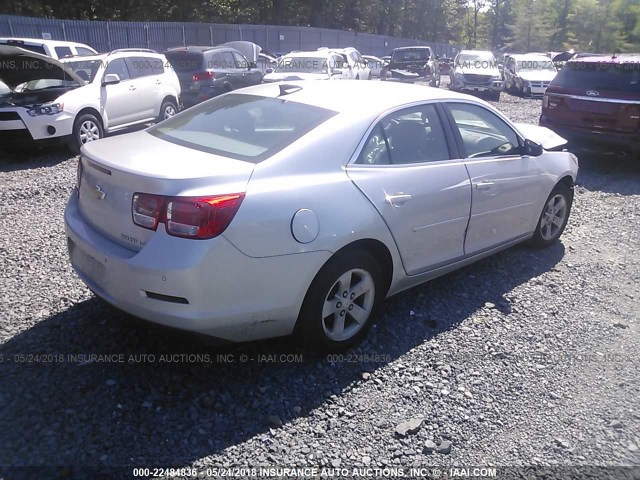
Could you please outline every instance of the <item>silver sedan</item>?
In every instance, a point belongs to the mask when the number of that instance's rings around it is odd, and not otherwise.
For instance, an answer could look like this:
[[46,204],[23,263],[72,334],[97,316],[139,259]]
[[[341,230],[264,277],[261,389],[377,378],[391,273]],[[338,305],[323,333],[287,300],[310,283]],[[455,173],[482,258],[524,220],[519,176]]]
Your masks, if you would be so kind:
[[565,141],[546,128],[514,124],[483,100],[445,90],[386,82],[302,82],[253,86],[212,99],[144,131],[92,142],[82,148],[76,187],[66,208],[65,219],[71,265],[90,289],[111,304],[143,319],[232,341],[243,341],[295,334],[306,344],[329,351],[349,347],[364,335],[385,298],[526,240],[541,248],[558,240],[569,218],[578,163],[574,155],[558,150]]

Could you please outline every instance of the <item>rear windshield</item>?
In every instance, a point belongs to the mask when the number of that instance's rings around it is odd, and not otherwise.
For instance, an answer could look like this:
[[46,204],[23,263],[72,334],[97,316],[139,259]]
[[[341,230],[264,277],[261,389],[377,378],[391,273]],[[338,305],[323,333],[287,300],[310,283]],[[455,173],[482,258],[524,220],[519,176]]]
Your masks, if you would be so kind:
[[174,52],[166,52],[165,55],[176,72],[190,72],[204,70],[203,63],[204,65],[204,54],[197,52],[176,51]]
[[274,72],[284,73],[292,73],[296,72],[301,73],[328,73],[328,59],[324,57],[284,57],[279,62]]
[[401,62],[421,60],[427,61],[430,57],[430,50],[426,49],[412,49],[410,50],[404,50],[394,51],[392,54],[392,62]]
[[616,91],[640,94],[640,63],[631,62],[627,63],[587,62],[572,61],[565,64],[553,81],[554,85],[578,89],[612,91]]
[[163,140],[201,151],[256,163],[263,161],[298,139],[311,130],[336,114],[334,111],[281,99],[249,95],[227,94],[198,105],[147,130],[151,134]]

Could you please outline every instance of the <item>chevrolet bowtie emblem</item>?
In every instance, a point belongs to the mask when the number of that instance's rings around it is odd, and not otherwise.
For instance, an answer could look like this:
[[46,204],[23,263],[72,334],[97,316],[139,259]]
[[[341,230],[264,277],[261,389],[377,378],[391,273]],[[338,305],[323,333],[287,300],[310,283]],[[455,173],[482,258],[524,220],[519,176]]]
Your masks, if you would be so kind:
[[96,196],[99,200],[103,200],[106,196],[106,192],[103,191],[100,185],[95,185],[94,188],[94,192]]

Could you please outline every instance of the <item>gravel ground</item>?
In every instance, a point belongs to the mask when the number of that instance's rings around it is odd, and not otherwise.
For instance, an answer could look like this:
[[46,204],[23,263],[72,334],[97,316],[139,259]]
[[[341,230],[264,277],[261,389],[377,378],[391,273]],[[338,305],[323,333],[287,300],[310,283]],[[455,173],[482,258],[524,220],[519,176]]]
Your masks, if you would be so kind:
[[[351,476],[353,467],[421,467],[456,468],[480,465],[549,467],[557,478],[583,478],[587,470],[568,470],[572,466],[640,466],[639,354],[640,244],[640,168],[637,162],[605,155],[580,154],[581,168],[571,220],[560,242],[542,252],[519,246],[390,299],[364,344],[339,358],[281,357],[284,352],[300,355],[285,339],[219,348],[202,346],[190,336],[148,327],[98,301],[74,275],[67,261],[62,214],[75,180],[76,160],[62,148],[15,153],[0,152],[0,427],[0,478],[126,478],[134,467],[236,467],[313,467],[333,469],[338,476]],[[536,123],[541,101],[504,95],[498,106],[514,121]],[[602,478],[633,478],[639,471],[610,469],[596,472]],[[28,470],[25,466],[49,466],[51,470]],[[110,355],[91,360],[89,354]]]

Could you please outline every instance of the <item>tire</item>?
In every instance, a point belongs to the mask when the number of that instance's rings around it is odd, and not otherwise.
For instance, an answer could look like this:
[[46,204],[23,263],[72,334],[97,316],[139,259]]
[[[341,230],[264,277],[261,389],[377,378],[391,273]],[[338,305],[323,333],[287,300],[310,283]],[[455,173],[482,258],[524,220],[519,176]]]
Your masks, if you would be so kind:
[[158,123],[169,118],[170,118],[178,113],[178,108],[176,104],[173,100],[167,99],[163,101],[161,106],[159,115],[157,119],[156,123]]
[[499,102],[500,100],[501,92],[499,91],[494,91],[490,93],[490,99],[494,101]]
[[[322,267],[311,284],[304,300],[296,326],[296,337],[299,342],[317,352],[342,351],[356,344],[364,337],[379,309],[386,292],[383,271],[374,257],[366,251],[349,250],[335,256]],[[353,313],[360,314],[361,318],[357,319]]]
[[98,140],[104,137],[104,132],[101,121],[93,114],[86,113],[81,115],[74,121],[74,125],[70,145],[71,150],[76,154],[80,152],[81,146],[92,141]]
[[559,183],[554,188],[546,201],[530,243],[534,248],[543,248],[549,246],[557,241],[565,229],[570,214],[573,198],[573,189],[563,183]]

